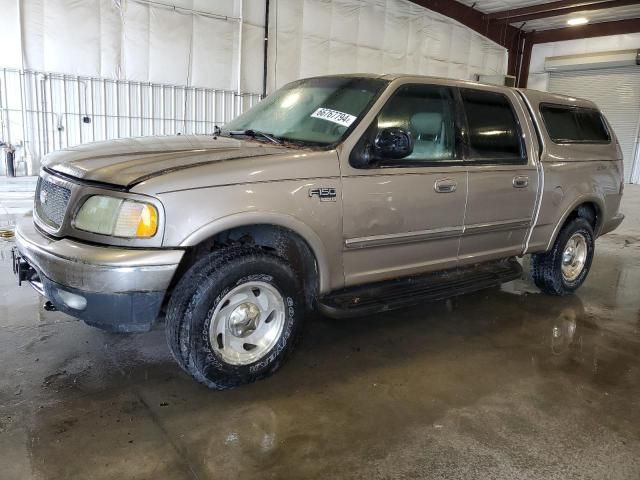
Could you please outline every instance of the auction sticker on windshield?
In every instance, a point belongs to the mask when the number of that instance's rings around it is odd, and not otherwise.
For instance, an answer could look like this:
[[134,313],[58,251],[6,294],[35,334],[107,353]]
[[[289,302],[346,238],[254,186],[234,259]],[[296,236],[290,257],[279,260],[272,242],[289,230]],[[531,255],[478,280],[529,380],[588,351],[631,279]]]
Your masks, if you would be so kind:
[[312,117],[326,120],[343,126],[348,127],[356,120],[356,117],[347,113],[325,108],[319,108],[310,116]]

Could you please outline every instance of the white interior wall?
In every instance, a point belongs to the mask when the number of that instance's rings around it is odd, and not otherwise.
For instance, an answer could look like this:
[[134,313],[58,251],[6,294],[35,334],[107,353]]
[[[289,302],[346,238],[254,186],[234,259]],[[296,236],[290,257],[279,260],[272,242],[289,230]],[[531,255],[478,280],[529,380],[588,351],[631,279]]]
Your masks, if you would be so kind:
[[[0,66],[94,77],[232,90],[238,88],[238,62],[241,58],[240,91],[259,93],[262,89],[264,12],[265,0],[157,0],[164,3],[204,13],[196,16],[184,10],[165,8],[143,0],[0,0]],[[270,28],[271,88],[304,76],[349,72],[388,72],[415,73],[469,79],[476,73],[491,74],[506,74],[507,54],[505,49],[455,21],[405,0],[272,0]]]
[[527,88],[547,91],[548,87],[549,74],[544,71],[544,66],[545,58],[551,56],[568,55],[603,52],[607,51],[640,48],[640,33],[634,33],[630,34],[625,34],[549,43],[533,45]]
[[[247,92],[261,92],[262,80],[253,74],[253,64],[262,65],[264,10],[265,0],[170,0],[161,2],[183,8],[172,9],[138,0],[0,0],[0,66],[95,77],[223,89],[238,89],[238,46],[242,35],[242,66],[250,73],[241,75],[240,90]],[[195,10],[203,14],[192,14],[187,10]]]
[[[257,100],[255,96],[234,97],[234,91],[255,95],[262,92],[265,0],[0,0],[0,137],[22,147],[18,154],[35,172],[43,155],[52,150],[83,142],[133,135],[208,132],[214,124],[224,123]],[[412,73],[466,79],[476,74],[506,74],[507,50],[455,21],[405,0],[271,0],[269,39],[268,91],[301,77],[337,73]]]
[[423,8],[406,0],[273,0],[270,21],[271,28],[277,32],[270,39],[269,85],[271,90],[297,78],[318,75],[354,72],[393,73],[411,73],[465,79],[471,79],[474,74],[505,74],[507,66],[507,50],[452,19]]

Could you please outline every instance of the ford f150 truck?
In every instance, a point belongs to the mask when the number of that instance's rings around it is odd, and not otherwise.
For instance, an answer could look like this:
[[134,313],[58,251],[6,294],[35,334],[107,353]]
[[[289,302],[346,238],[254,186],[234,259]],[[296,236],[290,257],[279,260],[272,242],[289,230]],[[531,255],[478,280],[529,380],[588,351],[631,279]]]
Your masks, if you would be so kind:
[[593,258],[595,238],[616,228],[624,217],[618,213],[623,187],[622,154],[611,127],[593,102],[539,92],[446,79],[401,75],[344,75],[303,79],[287,85],[211,135],[134,138],[83,145],[49,154],[40,173],[32,218],[17,227],[14,269],[20,280],[32,283],[56,308],[97,327],[120,332],[147,331],[163,318],[168,342],[177,363],[194,378],[212,388],[223,389],[264,378],[280,366],[297,341],[305,313],[314,308],[334,318],[361,315],[477,290],[517,278],[523,272],[516,258],[531,254],[531,275],[541,290],[554,295],[572,294],[585,280]]

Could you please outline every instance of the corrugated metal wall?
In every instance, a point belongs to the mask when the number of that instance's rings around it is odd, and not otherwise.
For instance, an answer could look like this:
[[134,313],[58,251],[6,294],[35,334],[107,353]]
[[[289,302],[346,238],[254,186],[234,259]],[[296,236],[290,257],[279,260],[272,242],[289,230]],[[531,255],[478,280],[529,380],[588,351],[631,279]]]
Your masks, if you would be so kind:
[[26,140],[18,158],[27,156],[36,168],[42,157],[51,151],[83,143],[130,136],[212,133],[215,125],[222,125],[258,102],[261,97],[257,94],[238,94],[233,91],[77,76],[8,69],[0,69],[0,139],[20,146],[22,138]]
[[624,155],[625,179],[628,182],[638,183],[640,174],[636,164],[638,140],[638,133],[640,125],[640,66],[562,72],[554,72],[550,74],[548,88],[550,92],[589,99],[595,102],[605,115],[613,127],[618,138]]

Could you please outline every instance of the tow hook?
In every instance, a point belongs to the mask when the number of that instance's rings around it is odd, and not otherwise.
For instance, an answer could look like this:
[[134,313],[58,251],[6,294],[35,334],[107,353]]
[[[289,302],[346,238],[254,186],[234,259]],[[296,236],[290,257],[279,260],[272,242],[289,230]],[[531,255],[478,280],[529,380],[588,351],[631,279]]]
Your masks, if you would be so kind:
[[57,308],[53,305],[51,301],[48,300],[44,303],[43,308],[44,310],[49,312],[53,312],[57,311]]
[[12,266],[13,272],[17,277],[18,282],[18,286],[21,286],[22,282],[27,281],[27,282],[34,278],[37,278],[37,273],[22,256],[21,256],[16,247],[13,247],[11,251],[12,259]]

